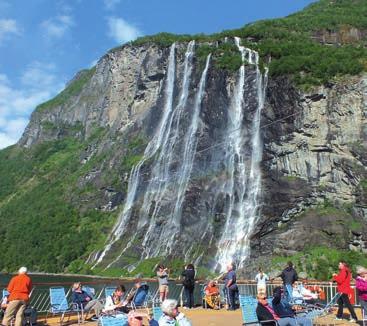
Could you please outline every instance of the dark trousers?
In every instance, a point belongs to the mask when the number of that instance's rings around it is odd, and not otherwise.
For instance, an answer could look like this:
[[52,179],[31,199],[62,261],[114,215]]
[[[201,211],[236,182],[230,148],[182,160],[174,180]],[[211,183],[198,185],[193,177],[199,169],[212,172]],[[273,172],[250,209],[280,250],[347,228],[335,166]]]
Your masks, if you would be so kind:
[[342,318],[343,314],[343,308],[344,306],[347,307],[353,319],[358,320],[358,319],[354,310],[349,300],[348,295],[343,293],[341,295],[337,301],[338,305],[338,309],[337,316],[338,318]]
[[189,288],[185,287],[184,290],[186,303],[185,306],[189,308],[192,308],[194,305],[194,297],[193,292],[194,294],[194,288]]
[[228,302],[229,306],[228,309],[231,310],[235,310],[236,308],[235,304],[236,300],[237,292],[238,292],[238,288],[236,287],[233,289],[227,288]]

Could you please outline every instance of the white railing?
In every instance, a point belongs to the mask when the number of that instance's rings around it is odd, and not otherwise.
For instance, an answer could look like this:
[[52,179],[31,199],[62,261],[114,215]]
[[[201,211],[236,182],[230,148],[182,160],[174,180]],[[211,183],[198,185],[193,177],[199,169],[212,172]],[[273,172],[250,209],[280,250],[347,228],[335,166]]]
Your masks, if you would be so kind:
[[[49,287],[58,285],[54,283],[49,285],[45,284],[34,286],[30,300],[30,305],[36,308],[38,312],[45,312],[50,308],[49,293]],[[326,298],[325,303],[330,301],[335,295],[337,291],[335,283],[327,282],[310,282],[307,284],[319,286],[324,291]],[[169,297],[176,299],[181,306],[184,301],[183,288],[181,284],[174,281],[171,281],[169,285]],[[257,292],[257,287],[255,283],[250,281],[248,282],[239,282],[238,286],[240,295],[245,295],[256,296]],[[198,281],[196,284],[194,294],[195,305],[202,304],[203,290],[205,283]],[[148,281],[151,295],[156,302],[159,297],[158,284],[153,281]],[[104,289],[107,285],[99,283],[95,285],[95,298],[104,299]],[[61,284],[58,286],[64,286],[69,302],[71,302],[71,284]],[[282,285],[279,283],[269,283],[267,286],[267,293],[271,295],[274,288]],[[220,293],[224,299],[223,291],[225,284],[219,284]],[[132,283],[122,282],[127,288],[131,288]],[[359,305],[356,290],[355,293],[355,299],[356,305]],[[120,285],[119,280],[113,285]]]

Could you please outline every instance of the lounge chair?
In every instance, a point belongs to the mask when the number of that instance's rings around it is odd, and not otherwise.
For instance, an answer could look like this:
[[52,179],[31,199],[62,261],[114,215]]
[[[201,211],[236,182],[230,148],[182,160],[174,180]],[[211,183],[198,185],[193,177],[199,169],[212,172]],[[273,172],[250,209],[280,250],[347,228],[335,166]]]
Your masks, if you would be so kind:
[[118,315],[108,316],[103,316],[99,318],[99,324],[102,326],[128,326],[128,319],[127,315],[123,314],[116,314]]
[[159,320],[163,313],[161,307],[159,306],[153,306],[152,308],[153,316],[154,320],[159,321]]
[[131,306],[134,310],[138,308],[144,308],[148,307],[149,300],[150,301],[152,301],[151,294],[150,296],[149,290],[149,286],[145,283],[138,288],[131,302]]
[[240,309],[241,307],[243,322],[242,326],[243,325],[260,325],[265,324],[269,325],[272,324],[276,326],[277,325],[278,325],[276,321],[275,320],[261,321],[261,323],[258,319],[256,312],[257,305],[257,301],[254,297],[250,296],[239,295]]
[[65,314],[69,314],[69,319],[71,313],[77,313],[78,317],[78,325],[82,321],[81,316],[81,311],[76,305],[68,303],[66,294],[65,293],[65,289],[62,287],[51,287],[49,290],[50,308],[47,312],[46,317],[46,321],[49,314],[56,315],[60,315],[60,325],[62,325],[65,315]]

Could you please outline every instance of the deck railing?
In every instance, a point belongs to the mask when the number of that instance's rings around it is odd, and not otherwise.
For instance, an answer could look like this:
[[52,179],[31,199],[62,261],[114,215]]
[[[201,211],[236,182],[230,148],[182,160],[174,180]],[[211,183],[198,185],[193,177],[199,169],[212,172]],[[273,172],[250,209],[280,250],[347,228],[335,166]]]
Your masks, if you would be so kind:
[[[68,301],[71,302],[71,283],[63,283],[59,284],[55,283],[40,283],[34,285],[30,300],[30,305],[36,308],[38,312],[45,312],[50,308],[49,289],[52,286],[63,286],[67,295]],[[183,293],[183,288],[181,284],[173,281],[171,281],[169,285],[169,297],[176,299],[181,306],[184,302]],[[331,298],[333,298],[337,292],[335,283],[327,282],[313,282],[312,285],[318,285],[324,292],[326,297],[325,302],[329,302]],[[256,296],[257,290],[257,285],[253,282],[242,282],[238,284],[239,294],[246,295]],[[197,282],[194,293],[194,300],[196,305],[202,304],[203,290],[206,283],[204,282]],[[104,298],[104,290],[107,285],[99,282],[95,283],[91,282],[85,284],[92,287],[95,289],[95,298],[102,299]],[[157,301],[159,297],[158,290],[158,286],[157,282],[149,281],[150,293]],[[280,283],[267,283],[267,293],[271,294],[274,288],[281,285]],[[122,282],[128,290],[133,286],[133,282]],[[220,292],[222,295],[224,287],[224,284],[219,284]],[[356,290],[355,293],[355,301],[358,306],[358,299],[356,295]],[[121,282],[117,282],[113,285],[117,285]],[[107,286],[111,286],[110,282]]]

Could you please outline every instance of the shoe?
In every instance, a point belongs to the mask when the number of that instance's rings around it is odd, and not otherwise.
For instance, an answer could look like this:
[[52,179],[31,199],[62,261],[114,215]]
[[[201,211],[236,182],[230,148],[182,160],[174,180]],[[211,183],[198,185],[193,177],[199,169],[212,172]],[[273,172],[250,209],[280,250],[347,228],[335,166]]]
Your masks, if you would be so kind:
[[352,318],[348,320],[350,321],[348,322],[354,323],[358,322],[354,319]]
[[342,318],[336,317],[335,316],[335,320],[344,320]]
[[96,316],[92,316],[90,319],[92,320],[90,321],[97,321],[100,319]]

